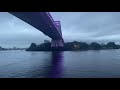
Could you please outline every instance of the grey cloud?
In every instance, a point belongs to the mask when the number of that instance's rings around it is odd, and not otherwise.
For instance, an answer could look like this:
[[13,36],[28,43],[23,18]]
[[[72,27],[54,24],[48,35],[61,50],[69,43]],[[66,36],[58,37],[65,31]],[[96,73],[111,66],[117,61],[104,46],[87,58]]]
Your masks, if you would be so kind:
[[[102,42],[106,42],[111,41],[120,42],[120,12],[50,12],[53,17],[56,21],[60,20],[62,25],[62,30],[63,36],[65,41],[74,41],[72,40],[83,41],[91,42],[93,41]],[[6,12],[0,12],[0,45],[6,46],[7,47],[11,46],[11,47],[15,45],[18,46],[23,47],[21,46],[27,47],[33,42],[38,43],[38,44],[42,42],[46,39],[51,40],[48,36],[46,36],[41,32],[28,24],[17,18]]]
[[[116,40],[118,35],[116,34],[120,33],[120,13],[118,12],[90,12],[82,13],[82,15],[80,15],[81,13],[82,12],[78,13],[74,13],[72,17],[71,15],[71,19],[66,22],[67,28],[66,26],[64,27],[63,25],[64,30],[63,31],[64,36],[66,36],[67,39],[67,36],[72,37],[75,39],[83,40],[87,39],[86,40],[90,39],[88,40],[103,40],[103,41],[107,39],[112,40]],[[111,37],[111,35],[114,35],[114,37]],[[68,34],[70,35],[65,35],[67,34]],[[64,31],[65,30],[67,31]]]

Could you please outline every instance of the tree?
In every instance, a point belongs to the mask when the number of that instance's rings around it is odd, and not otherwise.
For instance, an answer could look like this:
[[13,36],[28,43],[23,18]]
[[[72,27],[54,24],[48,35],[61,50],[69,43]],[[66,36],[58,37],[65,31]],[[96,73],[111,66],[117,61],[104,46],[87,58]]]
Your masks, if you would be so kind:
[[110,49],[112,48],[113,49],[117,49],[118,47],[114,42],[110,42],[108,43],[107,43],[106,47]]
[[37,45],[35,43],[31,43],[30,47],[27,49],[25,50],[30,51],[28,50],[32,51],[30,50],[34,51],[32,50],[37,50]]
[[89,45],[88,44],[84,42],[80,42],[79,45],[80,43],[80,49],[84,50],[89,49]]
[[102,48],[101,45],[95,42],[92,42],[90,45],[90,49],[92,49],[97,50]]

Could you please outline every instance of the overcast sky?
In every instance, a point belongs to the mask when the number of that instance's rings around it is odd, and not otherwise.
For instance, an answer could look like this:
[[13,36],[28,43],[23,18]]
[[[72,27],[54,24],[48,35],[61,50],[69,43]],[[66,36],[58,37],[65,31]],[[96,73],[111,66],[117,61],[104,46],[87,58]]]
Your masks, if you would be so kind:
[[[101,42],[105,42],[114,41],[118,43],[120,42],[120,12],[51,12],[52,17],[53,15],[54,20],[60,20],[62,25],[62,31],[65,42],[70,41],[75,41],[73,40],[80,41],[90,42],[94,41]],[[0,12],[0,46],[5,47],[14,47],[12,46],[21,47],[29,47],[29,45],[33,42],[39,44],[43,42],[45,40],[52,40],[47,36],[46,36],[41,32],[28,24],[6,12]]]

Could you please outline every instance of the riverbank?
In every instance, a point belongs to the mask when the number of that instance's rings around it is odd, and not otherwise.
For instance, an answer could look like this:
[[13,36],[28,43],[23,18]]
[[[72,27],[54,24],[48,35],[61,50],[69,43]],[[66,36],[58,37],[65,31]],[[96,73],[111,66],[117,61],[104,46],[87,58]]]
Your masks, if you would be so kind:
[[8,50],[6,51],[10,50],[8,51],[13,50],[26,50],[28,48],[14,48],[16,47],[12,48],[4,48],[0,46],[0,51],[4,51]]
[[0,51],[7,50],[7,49],[0,47]]
[[116,49],[120,49],[120,45],[116,45],[114,42],[110,42],[106,44],[98,44],[97,42],[93,42],[89,44],[88,44],[85,42],[81,42],[73,41],[75,42],[70,42],[64,43],[64,47],[59,47],[55,48],[51,47],[51,43],[50,42],[46,43],[43,43],[39,45],[37,45],[34,43],[31,44],[29,48],[26,49],[26,51],[78,51],[93,50],[103,50]]

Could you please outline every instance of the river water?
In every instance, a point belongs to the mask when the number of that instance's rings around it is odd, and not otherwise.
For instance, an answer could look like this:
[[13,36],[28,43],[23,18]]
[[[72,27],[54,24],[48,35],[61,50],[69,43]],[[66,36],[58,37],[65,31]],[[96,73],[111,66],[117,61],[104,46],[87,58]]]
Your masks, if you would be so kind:
[[120,49],[112,50],[100,50],[94,51],[96,50],[84,51],[74,51],[56,52],[29,52],[22,50],[4,51],[0,51],[0,78],[116,78],[120,77]]

